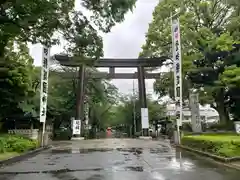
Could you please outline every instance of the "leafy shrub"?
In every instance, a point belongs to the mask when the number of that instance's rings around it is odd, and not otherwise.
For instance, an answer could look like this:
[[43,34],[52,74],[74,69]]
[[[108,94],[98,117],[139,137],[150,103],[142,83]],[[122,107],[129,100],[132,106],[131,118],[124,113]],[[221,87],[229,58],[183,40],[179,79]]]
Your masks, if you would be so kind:
[[208,129],[216,131],[230,130],[234,130],[234,124],[231,122],[230,122],[226,124],[222,123],[214,123],[210,125]]
[[61,128],[59,129],[55,129],[54,132],[53,139],[56,140],[70,140],[72,136],[72,132],[71,129],[67,128],[65,129]]
[[0,153],[9,152],[19,152],[19,153],[35,149],[38,145],[37,141],[32,140],[25,137],[24,137],[17,135],[1,135],[0,138]]
[[136,132],[135,135],[136,137],[140,137],[142,134],[142,132]]
[[191,132],[192,132],[192,127],[191,123],[183,123],[182,126],[182,131]]
[[191,148],[210,153],[216,155],[226,157],[233,157],[240,156],[240,136],[231,134],[220,134],[216,135],[208,134],[204,134],[206,135],[187,136],[183,137],[182,140],[182,144]]

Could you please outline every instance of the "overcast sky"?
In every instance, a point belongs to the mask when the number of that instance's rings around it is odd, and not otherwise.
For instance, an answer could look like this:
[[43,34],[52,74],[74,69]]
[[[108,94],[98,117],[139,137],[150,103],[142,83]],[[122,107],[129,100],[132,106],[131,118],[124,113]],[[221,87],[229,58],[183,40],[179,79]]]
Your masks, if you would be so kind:
[[[145,35],[148,29],[148,26],[152,19],[152,13],[159,0],[137,0],[136,7],[133,12],[130,12],[126,14],[124,22],[113,27],[111,32],[103,36],[104,48],[104,57],[109,58],[134,58],[138,57],[138,56],[141,51],[141,47],[145,41]],[[113,80],[112,82],[114,83],[121,93],[128,94],[132,92],[133,84],[133,80]],[[30,53],[33,57],[36,65],[41,65],[41,51],[42,53],[41,45],[37,44],[30,47]],[[146,80],[146,87],[147,93],[152,94],[153,92],[153,84],[154,80]],[[51,48],[51,54],[55,54],[61,52],[62,46],[56,46]],[[133,72],[137,69],[127,68],[120,68],[122,69],[117,68],[115,72]],[[137,82],[135,79],[135,86],[137,90]],[[108,71],[105,69],[100,69],[103,71]]]

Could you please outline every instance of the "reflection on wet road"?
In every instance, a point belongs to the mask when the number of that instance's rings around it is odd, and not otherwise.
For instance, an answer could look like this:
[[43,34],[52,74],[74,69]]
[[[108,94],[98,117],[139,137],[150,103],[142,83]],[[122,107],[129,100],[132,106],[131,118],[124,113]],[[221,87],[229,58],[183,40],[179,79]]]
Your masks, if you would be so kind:
[[[200,180],[204,179],[219,180],[237,180],[240,176],[240,171],[229,170],[223,167],[219,167],[206,161],[201,160],[191,155],[170,148],[165,144],[158,141],[152,141],[150,142],[142,140],[108,140],[104,140],[100,143],[92,141],[79,144],[81,142],[74,142],[66,145],[60,144],[52,149],[44,152],[36,156],[29,159],[13,165],[0,168],[0,180],[84,180],[166,180]],[[84,144],[90,143],[85,147],[89,146],[88,149],[83,149]],[[91,143],[94,148],[90,148]],[[106,147],[108,143],[109,148]]]

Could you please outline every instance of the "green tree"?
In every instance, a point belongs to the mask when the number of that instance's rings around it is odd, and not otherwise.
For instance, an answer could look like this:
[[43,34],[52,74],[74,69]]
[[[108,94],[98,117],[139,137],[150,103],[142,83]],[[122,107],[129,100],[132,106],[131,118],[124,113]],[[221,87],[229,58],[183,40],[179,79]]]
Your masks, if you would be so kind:
[[[224,72],[224,59],[229,58],[222,52],[229,52],[235,49],[234,44],[238,43],[239,39],[239,23],[240,19],[239,12],[239,2],[235,1],[215,0],[208,0],[204,1],[198,0],[185,0],[181,1],[173,0],[168,0],[166,1],[161,1],[153,13],[153,21],[150,25],[148,30],[146,43],[143,48],[142,56],[154,56],[167,55],[171,58],[171,48],[172,42],[171,34],[170,13],[180,12],[179,16],[181,24],[181,35],[183,67],[183,77],[187,77],[191,81],[190,87],[200,88],[201,87],[204,89],[205,103],[209,103],[219,112],[221,122],[225,122],[229,119],[228,114],[228,110],[224,103],[225,101],[225,89],[223,84],[219,80],[219,76]],[[220,58],[217,57],[221,54]]]
[[[35,72],[34,68],[26,46],[26,42],[39,43],[50,45],[58,42],[54,35],[62,34],[68,42],[68,52],[85,58],[89,57],[97,59],[102,55],[102,40],[96,30],[99,29],[104,32],[109,32],[112,26],[124,19],[124,14],[134,6],[135,0],[123,0],[115,1],[109,0],[105,1],[85,0],[79,2],[83,7],[92,12],[91,21],[80,11],[74,9],[75,0],[69,0],[64,1],[54,0],[49,1],[45,0],[30,1],[30,0],[17,1],[4,0],[0,2],[0,58],[1,88],[2,112],[1,116],[6,116],[14,112],[17,106],[19,111],[36,113],[39,109],[39,83],[40,71]],[[50,89],[48,115],[56,116],[58,114],[64,114],[64,105],[68,104],[71,98],[69,94],[63,97],[61,93],[68,93],[72,80],[65,82],[68,85],[63,89],[58,87],[61,81],[54,73],[59,72],[50,72],[50,77],[49,81]],[[16,47],[15,44],[19,44],[19,52],[15,52]],[[4,111],[5,109],[10,111]]]
[[[141,108],[140,101],[135,98],[136,97],[130,96],[124,96],[121,101],[116,107],[115,105],[113,110],[114,114],[109,120],[109,124],[113,126],[115,126],[123,124],[127,127],[127,132],[129,132],[130,127],[133,134],[134,130],[134,110],[135,112],[136,129],[138,133],[139,132],[141,131]],[[166,116],[165,111],[166,110],[164,105],[160,105],[157,101],[152,100],[149,95],[147,99],[149,115],[149,121],[152,125],[153,121],[158,120]]]
[[3,57],[4,49],[10,40],[17,39],[24,42],[29,41],[34,43],[39,42],[44,42],[52,37],[53,33],[59,28],[62,22],[68,14],[74,7],[74,0],[60,1],[56,0],[50,1],[45,0],[29,1],[31,0],[15,1],[3,0],[0,4],[1,9],[0,20],[0,32],[1,30],[0,39],[1,39],[0,44],[0,57]]
[[28,49],[24,43],[11,41],[6,48],[6,53],[5,57],[7,57],[2,61],[0,61],[1,65],[0,94],[1,108],[0,117],[4,118],[17,112],[21,112],[22,111],[21,107],[21,103],[27,98],[33,95],[34,93],[32,86],[32,78],[30,75],[33,71],[33,60],[28,53]]
[[[47,112],[47,120],[51,120],[54,121],[55,128],[57,128],[63,124],[70,124],[70,118],[75,116],[76,104],[76,93],[77,80],[75,75],[78,71],[74,68],[67,68],[65,67],[61,69],[50,69],[49,76],[49,80]],[[97,118],[92,121],[92,117],[90,117],[90,123],[97,124],[98,127],[103,127],[104,125],[103,121],[107,118],[109,112],[108,111],[117,101],[118,97],[116,87],[112,85],[107,81],[99,79],[94,79],[90,77],[87,79],[86,94],[88,97],[88,103],[92,111]],[[26,98],[22,101],[21,106],[25,113],[32,113],[32,115],[39,116],[40,102],[40,67],[35,67],[35,71],[32,75],[32,83],[34,91],[34,95]]]
[[[167,72],[165,72],[161,74],[160,78],[155,80],[154,85],[154,91],[161,97],[168,96],[173,99],[174,97],[174,73],[171,71]],[[183,100],[184,100],[188,99],[189,95],[189,84],[187,80],[185,79],[183,79]]]
[[108,125],[108,120],[111,115],[111,111],[112,107],[118,103],[118,91],[116,87],[105,80],[93,79],[88,83],[88,90],[89,90],[87,94],[89,98],[88,102],[92,113],[92,118],[90,117],[91,120],[93,125],[95,125],[98,129],[102,128],[106,128]]
[[232,59],[236,62],[235,65],[230,66],[226,68],[222,75],[220,76],[220,80],[222,83],[226,88],[226,99],[225,103],[228,105],[230,112],[233,116],[234,120],[239,120],[240,118],[240,114],[239,110],[240,106],[239,100],[240,84],[240,78],[239,80],[240,74],[240,66],[239,68],[240,58],[239,53],[237,53],[237,55]]
[[[72,14],[76,14],[74,9],[75,1],[73,0],[67,0],[63,1],[55,0],[47,1],[49,0],[38,0],[34,1],[28,0],[16,1],[4,0],[0,2],[0,10],[1,8],[0,17],[0,57],[3,57],[4,50],[10,40],[17,39],[23,42],[27,42],[28,41],[34,43],[40,42],[44,44],[48,41],[49,44],[51,40],[53,40],[52,43],[55,43],[57,39],[52,39],[53,36],[54,32],[59,31],[63,32],[69,28],[72,24],[71,20]],[[116,22],[121,22],[124,18],[124,14],[130,9],[132,9],[135,3],[135,0],[124,0],[114,1],[110,0],[104,1],[84,0],[79,2],[82,6],[91,11],[93,15],[91,17],[93,23],[101,30],[105,32],[109,32],[112,26],[114,26]],[[77,13],[79,17],[85,17],[82,12]],[[84,22],[80,22],[83,23],[83,29],[84,27]]]

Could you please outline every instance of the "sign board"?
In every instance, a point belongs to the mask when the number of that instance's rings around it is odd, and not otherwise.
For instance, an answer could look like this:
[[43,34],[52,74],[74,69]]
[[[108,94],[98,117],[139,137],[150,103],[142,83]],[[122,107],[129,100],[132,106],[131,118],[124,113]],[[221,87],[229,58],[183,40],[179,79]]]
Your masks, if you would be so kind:
[[50,48],[45,46],[43,46],[42,62],[41,75],[41,83],[40,100],[40,122],[43,122],[43,124],[46,120],[47,104],[48,88],[48,84],[49,66],[50,52]]
[[142,129],[148,129],[149,127],[149,119],[148,112],[148,108],[141,108],[141,117]]
[[199,102],[198,97],[198,93],[195,93],[191,92],[190,95],[189,99],[190,101],[191,118],[191,123],[193,132],[202,132],[201,120],[200,115]]
[[180,127],[182,124],[182,65],[181,52],[180,33],[180,26],[179,19],[172,19],[172,47],[173,57],[174,75],[174,87],[175,101],[176,115],[177,119],[177,123]]
[[81,131],[81,120],[73,120],[73,135],[80,135]]

